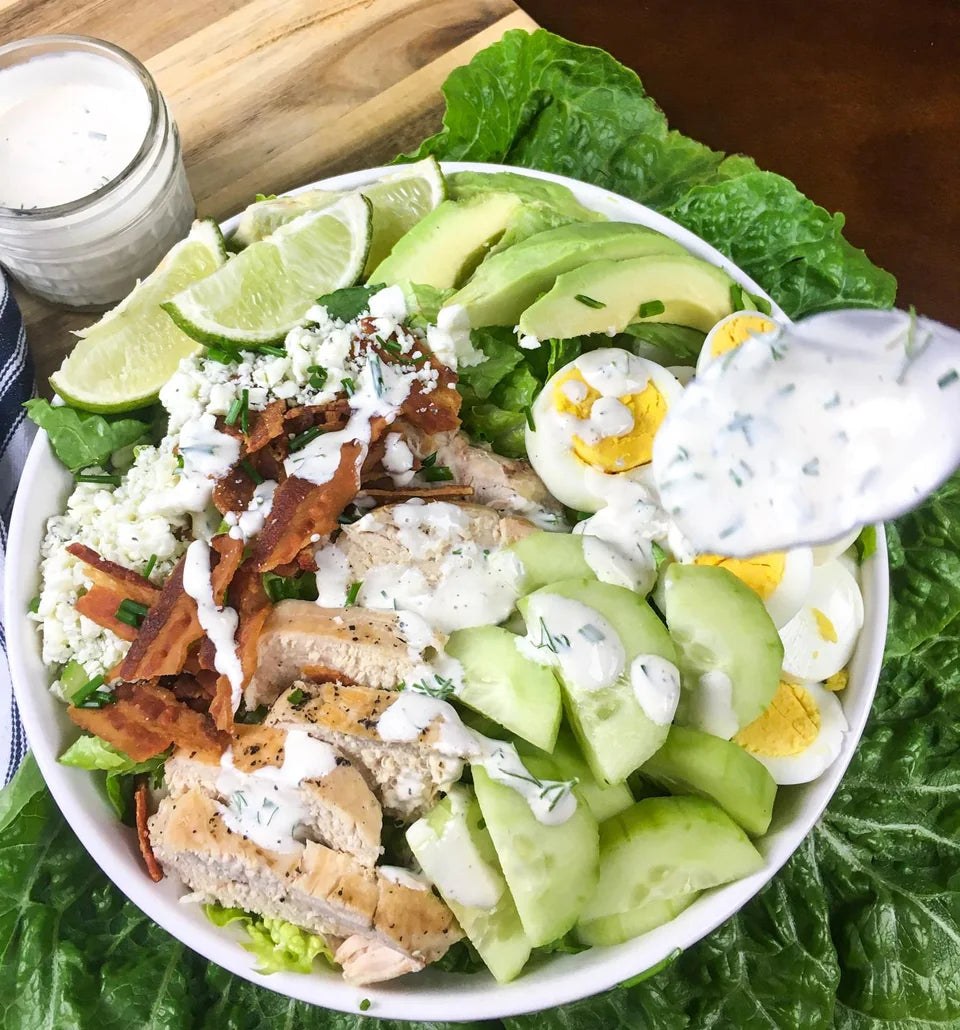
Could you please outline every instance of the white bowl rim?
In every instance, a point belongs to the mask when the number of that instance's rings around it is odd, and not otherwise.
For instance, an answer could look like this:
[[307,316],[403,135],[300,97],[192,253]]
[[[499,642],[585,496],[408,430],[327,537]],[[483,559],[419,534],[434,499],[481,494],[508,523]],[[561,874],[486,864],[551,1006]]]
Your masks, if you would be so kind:
[[[67,739],[76,733],[61,703],[34,682],[45,677],[39,658],[37,625],[26,617],[27,607],[37,588],[39,544],[48,515],[34,516],[32,497],[53,491],[43,480],[58,480],[63,497],[71,479],[55,459],[42,430],[32,447],[21,478],[11,521],[4,592],[10,666],[17,701],[32,749],[50,791],[72,829],[107,876],[145,914],[205,958],[258,985],[310,1004],[356,1014],[362,1000],[371,1002],[364,1014],[381,1018],[452,1022],[501,1018],[554,1007],[605,991],[693,945],[741,908],[773,877],[806,837],[832,797],[850,761],[869,714],[881,667],[888,609],[887,554],[882,526],[878,528],[876,553],[861,567],[866,616],[851,667],[850,684],[842,697],[849,726],[839,759],[815,782],[781,793],[771,831],[757,843],[767,862],[754,875],[708,892],[671,922],[614,948],[597,948],[575,955],[558,955],[508,984],[497,985],[488,974],[447,974],[428,971],[380,987],[352,988],[335,972],[258,974],[238,932],[214,927],[194,906],[177,904],[185,889],[167,878],[157,886],[144,874],[132,831],[117,822],[90,774],[56,762]],[[499,164],[441,162],[444,171],[514,172],[568,186],[582,203],[617,219],[645,224],[682,243],[689,251],[723,268],[749,292],[767,297],[762,288],[715,248],[657,212],[600,187],[550,173]],[[348,189],[363,185],[395,170],[387,165],[334,176],[298,188]],[[236,227],[239,215],[222,223],[225,233]],[[786,317],[774,303],[774,314]]]

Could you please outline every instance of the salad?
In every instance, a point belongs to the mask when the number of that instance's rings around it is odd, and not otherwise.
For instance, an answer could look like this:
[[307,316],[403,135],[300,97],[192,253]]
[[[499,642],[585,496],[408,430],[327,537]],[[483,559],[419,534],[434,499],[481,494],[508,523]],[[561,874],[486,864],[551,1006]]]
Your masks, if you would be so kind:
[[870,550],[870,529],[825,546],[740,558],[697,552],[662,507],[650,469],[656,434],[686,382],[714,360],[778,323],[767,302],[668,238],[640,225],[605,220],[552,182],[506,173],[442,173],[431,157],[359,191],[257,199],[226,243],[213,223],[199,221],[150,278],[85,334],[52,382],[64,406],[30,401],[30,411],[78,482],[63,513],[48,522],[34,613],[55,690],[82,734],[60,760],[106,773],[106,791],[119,816],[134,822],[149,875],[176,877],[216,923],[242,922],[264,970],[334,964],[352,984],[374,983],[440,965],[468,969],[478,960],[504,982],[544,952],[617,944],[670,920],[705,890],[757,871],[778,788],[815,779],[837,758],[847,727],[838,698],[864,617],[856,555]]

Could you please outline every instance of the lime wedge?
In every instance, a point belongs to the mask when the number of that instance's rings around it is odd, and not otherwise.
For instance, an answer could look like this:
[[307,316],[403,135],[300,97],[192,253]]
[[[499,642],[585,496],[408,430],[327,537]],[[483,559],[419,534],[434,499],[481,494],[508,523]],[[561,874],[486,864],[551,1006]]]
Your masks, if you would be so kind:
[[402,167],[397,172],[361,190],[373,205],[372,239],[364,273],[366,278],[390,252],[397,241],[422,218],[440,204],[446,197],[447,191],[444,178],[436,159],[431,156],[424,160]]
[[181,359],[198,351],[197,342],[177,328],[160,307],[161,303],[224,265],[226,258],[223,238],[214,220],[195,221],[188,236],[170,250],[152,274],[138,284],[128,296],[93,325],[79,333],[80,339],[61,367],[50,379],[51,386],[65,401],[75,407],[105,413],[131,410],[153,401],[159,390],[175,371]]
[[162,305],[177,325],[197,341],[216,346],[245,346],[281,342],[290,329],[300,324],[317,297],[355,283],[361,275],[368,251],[371,233],[371,204],[362,195],[350,194],[321,210],[308,212],[277,229],[272,235],[243,249],[214,274],[191,285]]
[[237,228],[227,241],[229,249],[237,251],[267,237],[282,225],[307,212],[325,208],[341,197],[341,193],[319,190],[308,190],[293,196],[281,196],[258,201],[248,206],[241,214]]

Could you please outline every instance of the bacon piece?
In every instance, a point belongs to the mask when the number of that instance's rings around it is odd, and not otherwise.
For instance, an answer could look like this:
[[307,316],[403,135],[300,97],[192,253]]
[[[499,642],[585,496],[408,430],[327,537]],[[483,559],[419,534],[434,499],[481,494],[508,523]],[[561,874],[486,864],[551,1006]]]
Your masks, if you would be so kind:
[[460,425],[459,412],[462,398],[456,388],[457,377],[455,372],[431,358],[429,364],[439,373],[436,382],[428,385],[414,379],[409,393],[401,407],[401,413],[407,421],[430,434],[439,432],[457,430]]
[[147,808],[148,794],[147,780],[145,774],[137,777],[134,795],[135,801],[136,824],[139,847],[149,875],[154,882],[160,882],[163,877],[163,871],[153,852],[148,829],[148,812]]
[[[183,589],[184,556],[164,585],[157,603],[148,613],[120,668],[120,677],[127,681],[144,680],[181,673],[185,665],[190,647],[204,635],[197,616],[196,602]],[[214,597],[220,604],[242,559],[243,543],[224,534],[213,539],[211,546],[217,557],[211,576]]]
[[236,462],[225,475],[218,479],[214,487],[212,500],[216,508],[224,515],[230,512],[241,512],[246,511],[253,496],[255,485],[240,462]]
[[209,713],[218,729],[227,732],[232,732],[234,725],[234,717],[233,694],[232,686],[228,677],[224,675],[219,675],[216,681],[215,693],[209,708]]
[[230,599],[239,616],[238,641],[238,651],[244,675],[244,687],[249,681],[257,667],[257,645],[264,623],[271,612],[272,604],[262,584],[262,577],[254,559],[248,559],[241,566],[233,580],[230,590]]
[[[257,539],[254,552],[260,571],[269,571],[294,560],[313,534],[325,535],[336,529],[338,516],[360,489],[358,465],[362,457],[363,450],[359,442],[350,442],[341,448],[339,466],[329,482],[319,485],[292,475],[276,491],[272,508],[263,530]],[[371,425],[371,434],[379,435],[383,427],[382,419],[375,419]]]
[[245,438],[246,452],[250,454],[258,451],[284,432],[284,417],[287,409],[285,400],[279,399],[268,404],[266,408],[261,411],[250,414],[249,432]]
[[151,607],[159,598],[160,590],[142,575],[119,564],[103,558],[93,549],[80,543],[72,543],[65,549],[71,554],[81,560],[87,567],[87,576],[97,585],[119,594],[121,599],[128,598]]
[[474,491],[472,486],[457,484],[447,484],[442,486],[432,487],[413,487],[407,488],[385,489],[364,487],[361,496],[369,497],[377,502],[377,506],[385,504],[397,503],[413,498],[422,498],[426,500],[432,500],[455,497],[471,497]]
[[111,631],[123,640],[132,641],[136,638],[138,631],[136,627],[127,624],[116,618],[116,613],[120,605],[125,598],[113,590],[96,583],[87,593],[80,597],[74,606],[77,612],[99,625]]
[[175,696],[173,692],[154,681],[121,684],[116,691],[117,701],[100,709],[68,707],[68,715],[78,726],[100,737],[124,752],[135,761],[143,761],[166,750],[172,744],[207,756],[215,762],[229,743],[229,736],[217,730],[209,716],[195,711]]

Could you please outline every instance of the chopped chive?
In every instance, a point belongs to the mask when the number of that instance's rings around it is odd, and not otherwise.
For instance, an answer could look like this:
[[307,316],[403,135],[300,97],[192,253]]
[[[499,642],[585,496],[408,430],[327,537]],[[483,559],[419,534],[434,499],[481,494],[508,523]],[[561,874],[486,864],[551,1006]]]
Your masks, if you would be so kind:
[[651,548],[656,568],[659,569],[667,557],[666,553],[662,546],[655,541],[651,541]]
[[452,481],[454,478],[453,474],[449,467],[445,466],[432,466],[423,470],[424,479],[428,482],[443,482]]
[[942,390],[943,389],[955,382],[960,378],[960,374],[954,369],[940,377],[937,381],[938,388]]
[[119,475],[99,474],[89,474],[80,472],[74,476],[77,482],[109,485],[118,486],[121,482],[121,478]]
[[352,378],[343,378],[341,381],[341,386],[348,397],[352,397],[355,392],[355,386]]
[[742,310],[744,305],[744,292],[742,287],[736,283],[730,285],[730,301],[732,310],[737,311]]
[[242,398],[236,397],[232,402],[225,417],[225,424],[229,426],[234,426],[240,416],[242,405]]
[[144,578],[149,578],[155,568],[157,561],[157,555],[152,553],[144,569],[142,574]]
[[308,382],[312,389],[321,390],[325,385],[328,378],[328,371],[323,365],[311,365],[306,369],[310,374]]
[[589,642],[595,644],[602,642],[605,638],[605,634],[598,627],[591,623],[587,623],[579,628],[578,632],[582,636]]
[[340,525],[351,525],[363,517],[365,513],[356,504],[351,504],[339,515],[337,520]]
[[302,705],[307,699],[306,693],[301,688],[297,688],[290,692],[287,698],[289,704],[296,708]]
[[375,391],[378,397],[382,397],[384,388],[384,384],[381,364],[379,358],[374,354],[370,359],[369,365],[371,372],[371,376]]
[[99,674],[88,681],[76,690],[71,699],[73,706],[79,706],[83,702],[102,686],[106,682],[104,674]]
[[264,482],[263,478],[249,460],[245,458],[240,460],[240,464],[247,476],[253,481],[255,485],[260,485]]
[[364,1012],[370,1009],[372,1002],[367,998],[363,998],[359,1003],[359,1010]]
[[184,469],[184,459],[182,454],[178,453],[176,456],[177,467],[180,469]]
[[243,388],[241,395],[240,428],[244,435],[248,435],[249,431],[249,389]]
[[351,585],[347,593],[346,600],[346,605],[349,606],[355,605],[362,585],[362,581],[354,581]]
[[527,424],[531,431],[535,431],[536,427],[531,404],[524,407],[524,412]]
[[384,349],[392,353],[399,354],[402,350],[400,343],[395,340],[388,340],[381,343]]
[[223,349],[219,348],[209,348],[206,353],[205,357],[210,360],[223,364],[229,364],[233,363],[237,360],[237,356]]
[[652,300],[647,302],[642,303],[639,308],[638,313],[638,318],[645,318],[663,314],[665,310],[665,306],[661,300]]
[[287,353],[284,348],[275,345],[263,344],[257,348],[259,352],[273,356],[282,357],[286,356]]
[[256,707],[255,709],[249,710],[242,708],[234,715],[234,721],[245,724],[257,724],[263,722],[268,712],[268,707],[264,704]]
[[30,602],[28,606],[28,611],[35,614],[38,613],[40,601],[39,595],[33,598]]
[[430,468],[436,463],[437,457],[437,453],[436,450],[421,460],[421,468]]
[[81,703],[78,707],[99,709],[116,702],[116,696],[112,691],[102,690],[96,690]]
[[324,428],[315,426],[293,437],[289,441],[289,451],[292,453],[300,450],[316,438],[324,433]]
[[601,309],[606,307],[605,303],[583,294],[575,294],[575,300],[588,307],[595,309]]

